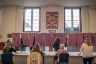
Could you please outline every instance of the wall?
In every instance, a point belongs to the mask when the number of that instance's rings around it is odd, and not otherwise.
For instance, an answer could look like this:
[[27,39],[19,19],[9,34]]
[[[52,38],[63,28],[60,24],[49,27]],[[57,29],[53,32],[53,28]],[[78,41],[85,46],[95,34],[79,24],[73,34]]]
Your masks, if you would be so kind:
[[[7,34],[15,32],[23,32],[23,15],[24,11],[23,7],[15,6],[9,6],[1,8],[2,12],[3,13],[0,13],[2,21],[0,19],[0,36],[2,36],[2,38],[0,38],[0,41],[6,41],[7,39]],[[58,29],[56,29],[56,32],[59,33],[64,33],[64,7],[60,6],[44,6],[42,7],[41,8],[41,18],[40,22],[41,20],[40,25],[40,32],[43,33],[48,33],[48,29],[46,29],[46,12],[49,11],[57,11],[59,16],[57,17],[59,17],[58,20]],[[96,24],[96,17],[95,19],[96,15],[96,10],[92,7],[91,6],[92,9],[89,8],[91,7],[86,6],[87,7],[81,7],[81,22],[82,20],[81,24],[82,22],[81,28],[82,26],[82,32],[96,32],[96,28],[95,30]]]
[[88,9],[89,13],[89,20],[90,28],[90,32],[95,32],[96,34],[96,7],[92,6],[94,7],[89,7],[89,11]]
[[96,15],[96,6],[88,6],[90,7],[86,6],[88,7],[82,7],[81,10],[81,14],[82,28],[82,32],[89,32],[96,33],[96,28],[95,30],[96,24],[96,17],[95,19]]
[[2,8],[2,22],[0,31],[0,35],[2,35],[2,39],[1,37],[0,41],[4,41],[7,40],[7,34],[15,32],[22,32],[23,30],[23,8],[21,7],[16,7],[12,6],[14,7],[6,7]]
[[[64,33],[64,7],[54,6],[44,6],[46,7],[42,7],[41,10],[41,33],[46,32],[44,33],[48,33],[48,30],[50,29],[46,29],[46,12],[51,11],[59,12],[58,13],[59,17],[58,15],[58,29],[56,29],[56,32],[59,33]],[[62,27],[62,31],[61,29]]]
[[0,8],[0,27],[2,23],[2,10]]

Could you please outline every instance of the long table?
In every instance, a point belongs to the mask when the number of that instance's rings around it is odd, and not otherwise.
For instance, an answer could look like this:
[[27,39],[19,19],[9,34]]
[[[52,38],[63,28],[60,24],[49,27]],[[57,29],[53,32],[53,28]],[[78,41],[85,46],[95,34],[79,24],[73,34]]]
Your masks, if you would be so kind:
[[[69,59],[69,64],[83,64],[82,58],[82,54],[80,57],[78,54],[80,52],[68,52],[70,56]],[[53,63],[54,59],[53,61],[54,57],[54,54],[55,56],[56,52],[45,52],[45,63],[48,64],[53,64],[54,62]],[[93,52],[93,54],[95,57],[93,63],[96,64],[96,52]]]
[[[24,51],[25,52],[13,53],[14,57],[13,55],[13,60],[14,64],[30,64],[30,53],[28,53]],[[70,56],[69,59],[69,64],[83,64],[82,61],[82,56],[80,56],[79,57],[78,52],[68,52]],[[54,55],[57,53],[52,51],[48,52],[45,52],[44,50],[44,55],[45,53],[44,58],[44,63],[47,64],[54,64],[53,59],[54,61]],[[93,53],[95,57],[94,62],[94,64],[96,64],[96,52]],[[2,54],[1,51],[0,54]]]
[[[24,52],[20,51],[21,52],[19,52],[14,53],[13,51],[13,60],[14,64],[28,64],[28,58],[30,55],[30,54],[25,52],[24,50]],[[0,57],[1,55],[1,54],[4,52],[0,51]],[[0,64],[1,64],[1,57],[0,58]]]

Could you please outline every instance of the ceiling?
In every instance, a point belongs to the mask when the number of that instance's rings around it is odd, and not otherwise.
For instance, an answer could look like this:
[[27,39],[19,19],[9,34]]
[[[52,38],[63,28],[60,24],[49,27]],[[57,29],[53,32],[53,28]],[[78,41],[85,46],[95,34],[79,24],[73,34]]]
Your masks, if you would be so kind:
[[14,5],[21,6],[26,6],[27,8],[27,6],[31,7],[34,6],[32,7],[43,6],[72,6],[70,7],[75,6],[85,6],[92,5],[96,5],[96,0],[0,0],[0,6],[9,6],[7,5],[11,6],[9,5],[14,6]]

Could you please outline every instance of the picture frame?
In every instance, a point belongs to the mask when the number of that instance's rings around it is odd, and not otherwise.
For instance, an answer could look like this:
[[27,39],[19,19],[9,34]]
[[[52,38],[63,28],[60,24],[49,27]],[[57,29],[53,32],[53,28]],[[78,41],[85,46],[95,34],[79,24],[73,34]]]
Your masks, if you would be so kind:
[[49,29],[58,29],[58,12],[57,12],[50,11],[46,12],[46,28]]

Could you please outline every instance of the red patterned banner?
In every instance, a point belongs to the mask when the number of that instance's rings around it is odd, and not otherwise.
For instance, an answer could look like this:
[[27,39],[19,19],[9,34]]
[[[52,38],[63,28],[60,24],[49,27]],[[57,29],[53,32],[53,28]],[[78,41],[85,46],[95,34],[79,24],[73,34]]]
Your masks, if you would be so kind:
[[20,33],[13,33],[12,38],[13,36],[13,44],[15,47],[19,47],[20,45]]
[[40,35],[39,33],[39,41],[38,41],[40,45],[41,46],[45,46],[46,40],[45,38],[46,34],[45,33],[41,33]]
[[46,15],[46,28],[49,29],[57,29],[58,27],[58,12],[47,12]]
[[32,47],[33,46],[35,35],[35,33],[28,33],[29,45],[27,46]]
[[93,37],[93,33],[83,33],[84,35],[84,40],[88,39],[91,40],[92,44],[93,43],[93,39],[94,39]]
[[76,34],[69,34],[69,43],[67,43],[71,46],[76,46]]
[[84,41],[84,34],[82,33],[77,33],[77,46],[80,47],[81,47],[81,46]]
[[62,34],[61,37],[61,43],[65,45],[66,47],[67,45],[67,34],[65,33],[60,33]]
[[92,40],[92,38],[93,34],[91,33],[83,33],[84,35],[84,40],[88,39]]
[[24,46],[28,46],[28,33],[21,33],[23,44]]
[[93,45],[96,46],[96,33],[93,33]]
[[45,39],[46,39],[45,46],[53,47],[52,46],[52,41],[51,37],[52,39],[51,34],[46,34]]

